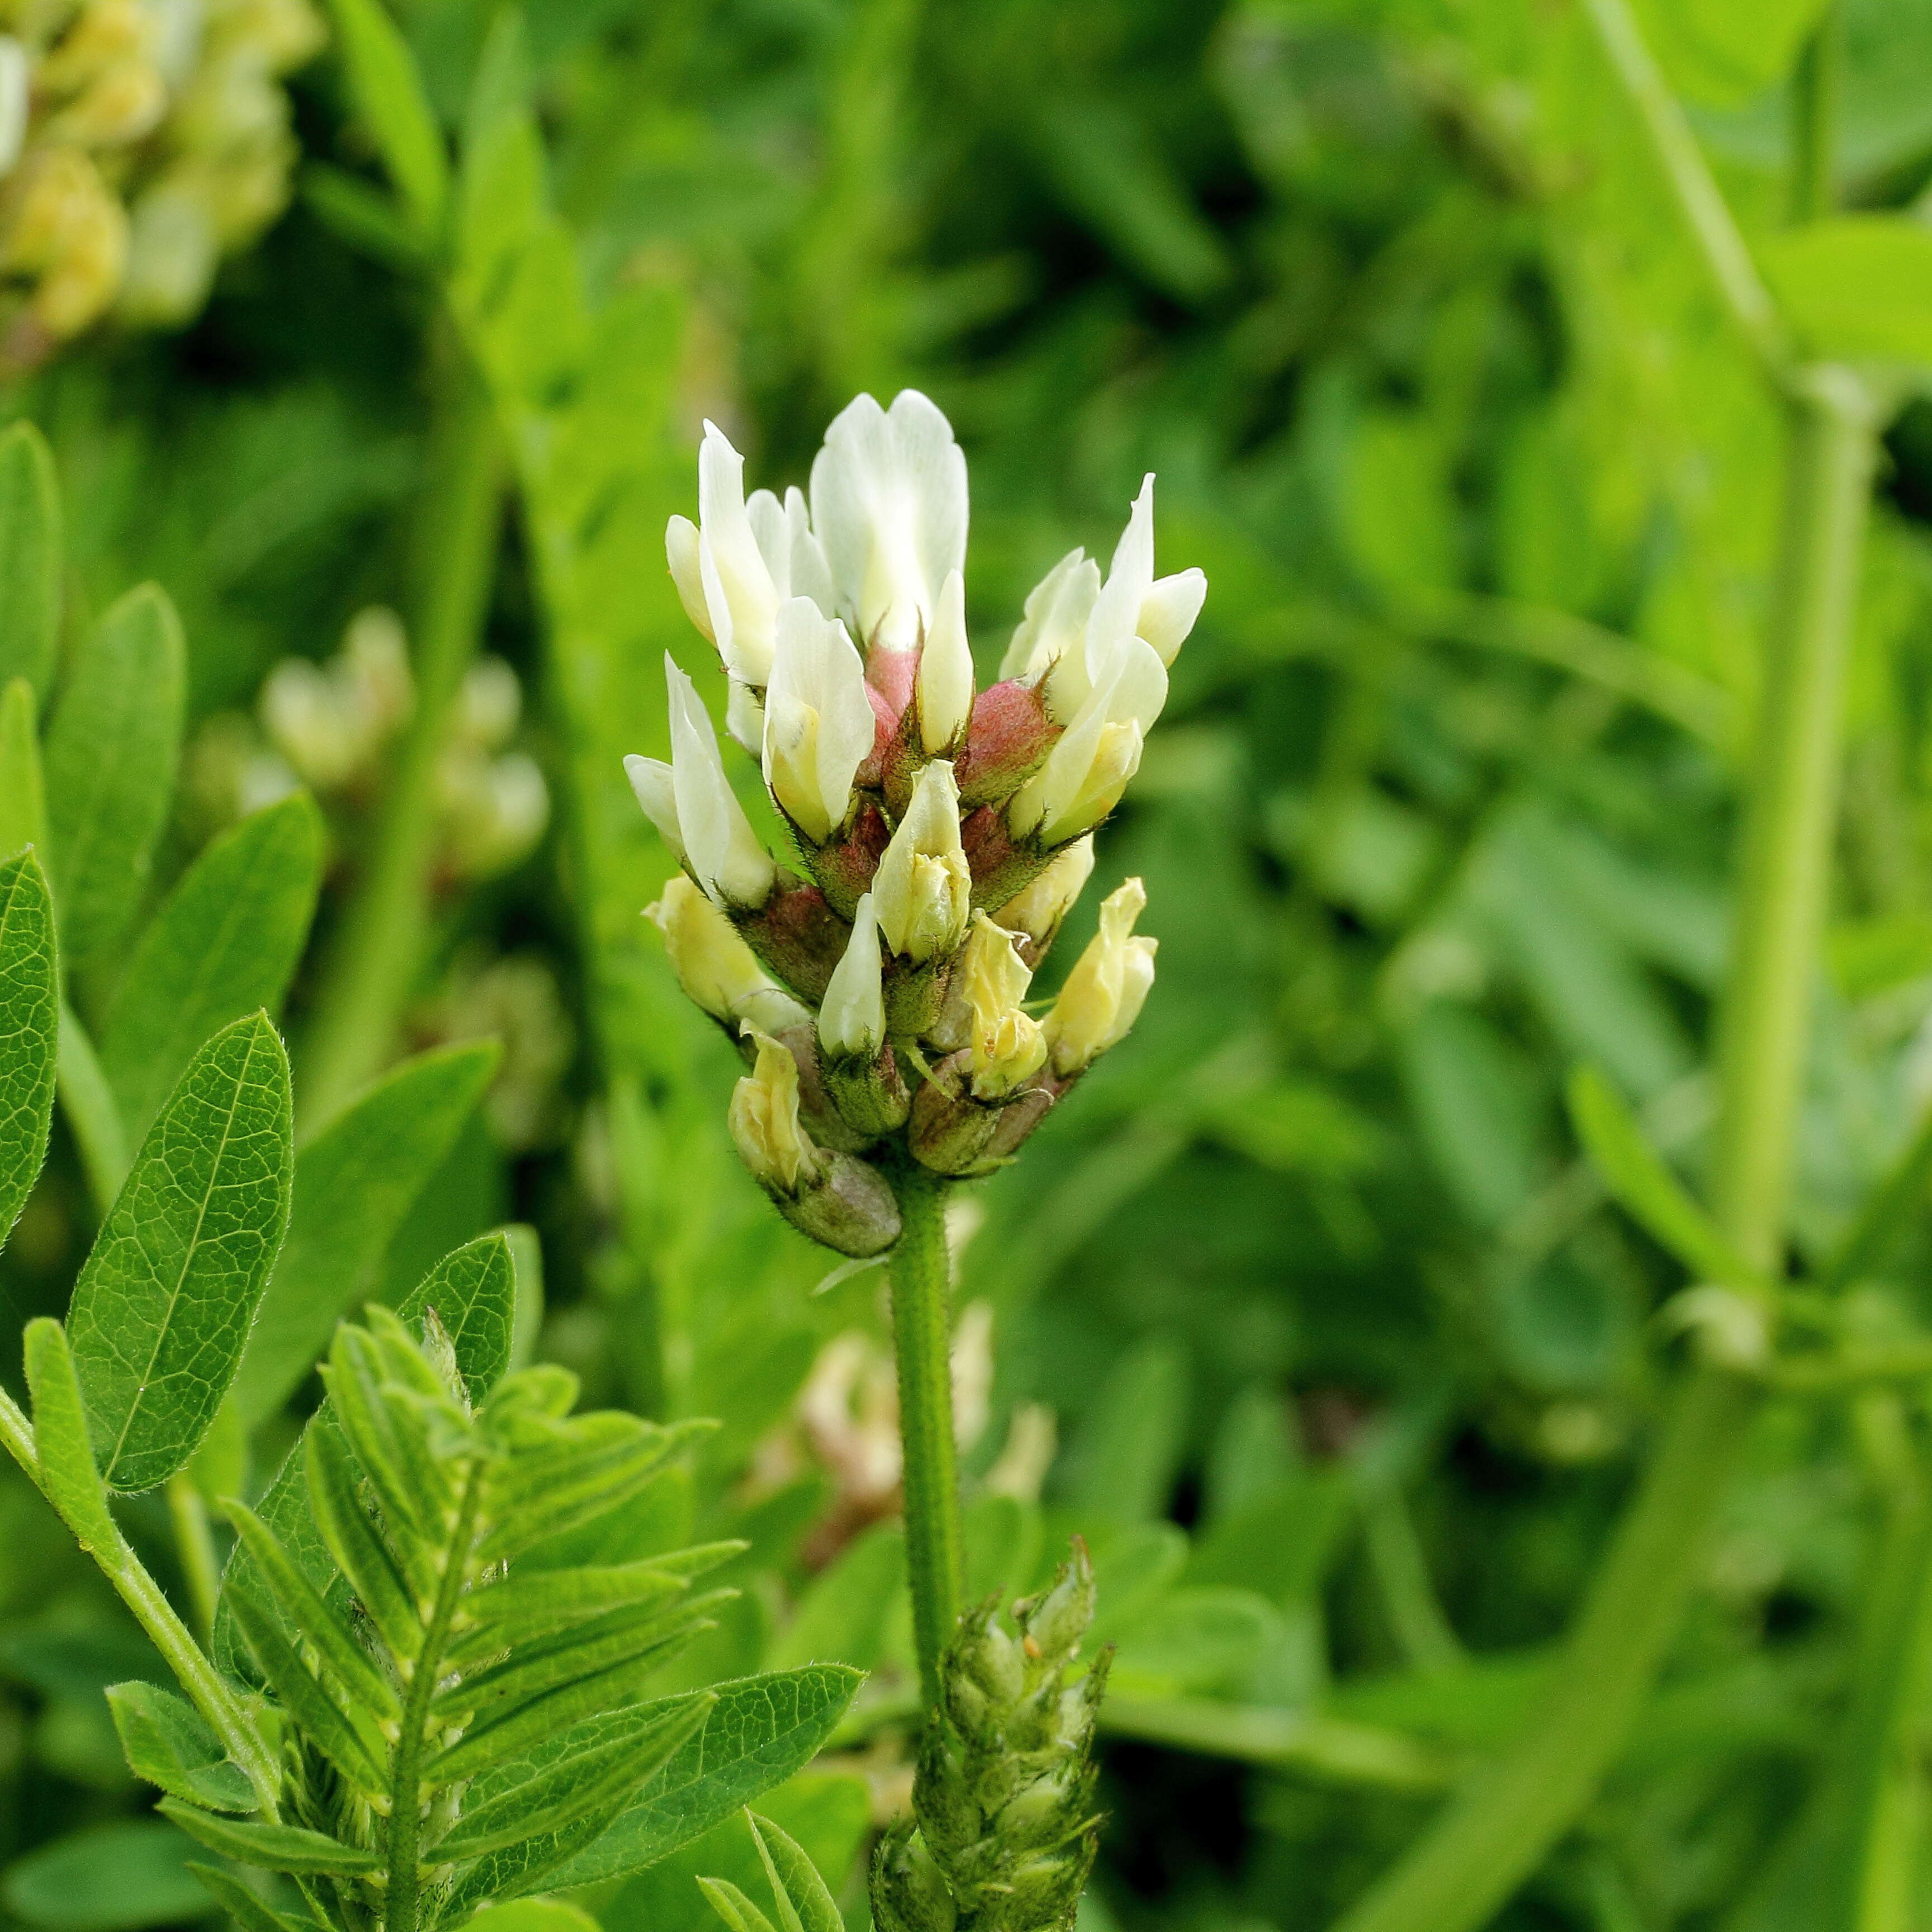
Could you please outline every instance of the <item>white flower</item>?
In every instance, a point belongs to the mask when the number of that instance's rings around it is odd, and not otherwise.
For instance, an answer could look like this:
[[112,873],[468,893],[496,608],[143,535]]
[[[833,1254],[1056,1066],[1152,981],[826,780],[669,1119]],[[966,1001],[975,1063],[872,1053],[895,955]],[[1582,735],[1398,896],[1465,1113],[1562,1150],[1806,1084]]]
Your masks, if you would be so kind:
[[663,934],[668,956],[683,992],[705,1012],[734,1026],[744,1021],[771,1034],[810,1022],[811,1012],[766,973],[726,916],[688,879],[680,873],[667,881],[662,898],[644,911]]
[[682,863],[686,865],[710,897],[746,907],[762,905],[776,882],[776,869],[732,791],[722,762],[715,730],[690,680],[667,654],[666,665],[673,755],[671,764],[632,755],[625,765],[638,802]]
[[798,1069],[791,1054],[779,1042],[748,1022],[744,1030],[756,1042],[757,1056],[753,1072],[736,1082],[730,1104],[727,1120],[734,1140],[749,1171],[762,1184],[784,1195],[794,1196],[822,1173],[824,1159],[802,1127],[800,1120]]
[[938,606],[920,655],[916,681],[922,747],[929,758],[946,751],[962,737],[970,722],[975,693],[974,664],[964,620],[963,578],[957,569],[949,572],[941,586]]
[[1008,825],[1017,836],[1032,836],[1041,844],[1057,845],[1092,829],[1114,808],[1138,766],[1144,739],[1165,704],[1167,692],[1166,670],[1150,644],[1130,635],[1115,650],[1105,676],[1090,693],[1036,775],[1016,792],[1008,808]]
[[1056,1073],[1064,1078],[1081,1070],[1125,1036],[1138,1016],[1154,980],[1156,940],[1133,936],[1133,926],[1147,903],[1142,882],[1131,878],[1101,904],[1099,932],[1075,964],[1042,1028]]
[[825,618],[811,600],[794,597],[780,607],[775,656],[764,706],[763,755],[764,774],[775,798],[812,844],[823,844],[842,826],[847,816],[857,769],[873,749],[877,721],[866,692],[862,662],[841,622]]
[[767,490],[743,496],[742,458],[714,424],[707,421],[699,458],[700,524],[674,515],[667,525],[666,548],[670,570],[687,614],[701,632],[716,644],[735,687],[760,690],[769,682],[779,609],[790,596],[808,596],[827,610],[832,603],[830,578],[823,551],[812,532],[805,497],[792,488],[783,502]]
[[886,1018],[883,998],[882,962],[872,893],[859,898],[850,939],[829,982],[818,1016],[818,1040],[826,1055],[873,1060],[886,1039]]
[[1099,566],[1078,547],[1060,560],[1027,597],[1022,622],[1016,626],[1000,670],[1002,679],[1038,679],[1070,650],[1083,650],[1087,624],[1101,589]]
[[838,609],[853,620],[862,644],[902,650],[914,647],[934,619],[940,587],[949,572],[963,568],[968,524],[966,464],[944,416],[923,394],[902,390],[887,412],[868,394],[859,396],[831,424],[811,475],[811,518],[827,559]]
[[960,838],[958,790],[951,762],[935,759],[922,767],[907,808],[876,870],[872,888],[877,925],[893,952],[922,962],[952,950],[965,931],[970,904],[971,874]]

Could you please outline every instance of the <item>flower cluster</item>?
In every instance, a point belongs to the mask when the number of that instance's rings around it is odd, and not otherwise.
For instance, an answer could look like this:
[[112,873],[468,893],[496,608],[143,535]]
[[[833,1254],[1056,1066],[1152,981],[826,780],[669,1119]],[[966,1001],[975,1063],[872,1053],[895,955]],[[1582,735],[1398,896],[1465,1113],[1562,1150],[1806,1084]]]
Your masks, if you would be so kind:
[[135,326],[166,326],[189,320],[202,306],[221,257],[250,242],[283,208],[296,148],[281,80],[322,46],[321,18],[308,0],[0,0],[0,281],[7,308],[0,324],[0,367],[30,368],[112,310]]
[[752,1070],[733,1095],[730,1125],[742,1158],[788,1219],[818,1240],[853,1256],[883,1252],[899,1232],[890,1169],[908,1158],[944,1176],[979,1175],[1005,1162],[1092,1062],[1130,1029],[1152,985],[1155,942],[1133,933],[1145,895],[1132,879],[1102,903],[1100,932],[1042,1018],[1027,1010],[1030,979],[1094,866],[1091,832],[1120,800],[1167,694],[1167,672],[1205,597],[1200,571],[1156,578],[1149,477],[1106,572],[1076,549],[1030,596],[997,682],[978,692],[964,617],[966,464],[944,415],[922,394],[904,391],[887,410],[862,394],[832,423],[804,492],[744,494],[741,457],[708,423],[699,460],[700,521],[673,518],[667,537],[670,571],[690,618],[716,647],[728,679],[728,729],[754,758],[796,849],[797,870],[774,863],[731,789],[712,724],[692,681],[668,658],[672,760],[628,759],[634,794],[684,869],[651,909],[686,993],[737,1037]]

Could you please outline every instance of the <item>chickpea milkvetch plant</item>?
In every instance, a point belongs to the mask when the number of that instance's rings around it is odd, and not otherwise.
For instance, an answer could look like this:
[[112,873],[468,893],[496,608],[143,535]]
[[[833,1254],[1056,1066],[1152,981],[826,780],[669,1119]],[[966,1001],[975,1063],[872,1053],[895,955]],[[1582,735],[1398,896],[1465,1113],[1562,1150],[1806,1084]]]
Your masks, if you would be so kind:
[[[669,566],[688,616],[716,645],[728,679],[728,730],[760,766],[803,870],[777,866],[732,792],[714,728],[691,680],[667,657],[673,758],[626,760],[637,798],[684,869],[652,910],[685,992],[738,1039],[750,1067],[730,1096],[730,1133],[751,1174],[793,1226],[833,1251],[861,1261],[890,1251],[903,1457],[908,1574],[925,1714],[911,1822],[888,1832],[873,1862],[874,1915],[887,1928],[1042,1927],[1070,1922],[1098,1844],[1090,1752],[1108,1654],[1069,1682],[1095,1604],[1092,1569],[1082,1544],[1042,1595],[1015,1604],[1010,1631],[992,1601],[962,1616],[964,1564],[952,1404],[946,1190],[1004,1166],[1095,1060],[1130,1030],[1153,984],[1156,944],[1132,931],[1146,896],[1130,879],[1104,901],[1099,931],[1042,1020],[1025,1010],[1030,978],[1094,868],[1093,832],[1120,800],[1167,695],[1167,670],[1202,607],[1207,580],[1198,568],[1156,578],[1150,476],[1106,573],[1076,550],[1032,592],[997,682],[978,693],[964,620],[967,466],[943,414],[909,389],[886,409],[862,394],[832,423],[804,494],[743,493],[742,459],[709,423],[699,456],[700,521],[674,517],[666,536]],[[760,1922],[742,1894],[713,1890],[714,1904],[744,1932]]]

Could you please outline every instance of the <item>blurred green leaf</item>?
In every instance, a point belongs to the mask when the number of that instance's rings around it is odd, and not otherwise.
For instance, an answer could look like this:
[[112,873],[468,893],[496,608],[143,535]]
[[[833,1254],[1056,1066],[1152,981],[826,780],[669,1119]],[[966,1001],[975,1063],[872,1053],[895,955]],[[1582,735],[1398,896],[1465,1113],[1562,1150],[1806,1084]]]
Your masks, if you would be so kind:
[[44,783],[37,729],[36,707],[32,688],[24,678],[15,677],[0,688],[0,860],[12,858],[28,844],[44,848],[46,836]]
[[15,1917],[46,1932],[133,1932],[133,1929],[206,1918],[212,1910],[208,1894],[187,1868],[194,1848],[178,1831],[160,1820],[130,1820],[92,1826],[39,1847],[10,1864],[0,1884],[0,1897]]
[[44,704],[53,680],[61,624],[62,537],[59,495],[52,458],[44,436],[33,424],[24,422],[12,424],[0,436],[0,687],[16,677],[25,679],[38,704]]
[[1136,1522],[1164,1516],[1180,1462],[1186,1418],[1187,1378],[1186,1357],[1178,1342],[1157,1336],[1146,1340],[1122,1357],[1111,1372],[1082,1428],[1065,1475],[1061,1500],[1079,1520]]
[[1760,256],[1767,278],[1807,346],[1816,355],[1850,360],[1870,358],[1932,368],[1932,230],[1920,221],[1896,215],[1844,215],[1784,231],[1761,244]]
[[357,112],[375,141],[388,173],[419,237],[427,243],[436,239],[447,200],[448,168],[442,137],[424,94],[414,56],[400,32],[376,0],[329,0]]

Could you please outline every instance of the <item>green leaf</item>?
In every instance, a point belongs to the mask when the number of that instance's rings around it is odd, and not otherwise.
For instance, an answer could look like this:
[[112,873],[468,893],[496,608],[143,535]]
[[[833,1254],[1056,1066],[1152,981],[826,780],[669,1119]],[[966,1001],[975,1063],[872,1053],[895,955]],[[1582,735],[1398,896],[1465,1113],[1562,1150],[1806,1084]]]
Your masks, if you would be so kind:
[[1840,358],[1872,358],[1932,367],[1932,229],[1906,215],[1844,215],[1781,231],[1762,244],[1763,272],[1797,333],[1814,354]]
[[1648,1143],[1625,1104],[1600,1073],[1587,1064],[1575,1070],[1569,1084],[1569,1106],[1576,1132],[1610,1195],[1698,1280],[1755,1292],[1763,1286],[1760,1273],[1737,1253]]
[[80,649],[46,736],[44,749],[52,880],[58,913],[63,950],[70,971],[84,974],[104,965],[132,922],[146,886],[154,844],[166,820],[178,766],[185,698],[184,648],[178,620],[164,592],[150,584],[128,592],[101,617]]
[[814,1664],[802,1669],[749,1677],[716,1686],[718,1702],[702,1727],[640,1790],[635,1800],[600,1838],[569,1859],[554,1880],[559,1888],[617,1876],[646,1868],[710,1829],[808,1763],[830,1735],[863,1678],[862,1672],[837,1665]]
[[251,1430],[285,1401],[313,1368],[338,1320],[364,1293],[410,1206],[442,1161],[496,1069],[497,1048],[488,1043],[440,1049],[407,1061],[374,1085],[302,1149],[296,1163],[293,1208],[286,1243],[278,1259],[236,1381],[235,1399],[244,1423]]
[[208,846],[175,887],[137,943],[100,1036],[100,1054],[130,1138],[139,1141],[196,1048],[220,1028],[256,1010],[276,1011],[299,960],[314,913],[322,865],[324,835],[321,818],[306,796],[298,794],[256,813]]
[[121,1544],[94,1458],[81,1389],[64,1332],[58,1321],[44,1316],[28,1323],[24,1335],[25,1367],[33,1402],[33,1418],[41,1484],[58,1513],[80,1542],[103,1558]]
[[843,1920],[821,1875],[800,1846],[770,1820],[753,1813],[748,1817],[752,1835],[772,1887],[785,1932],[844,1932]]
[[432,242],[440,228],[448,192],[448,164],[442,134],[428,100],[414,56],[400,31],[376,0],[332,0],[331,10],[335,21],[356,110],[378,146],[384,165],[422,240]]
[[368,1874],[380,1868],[376,1853],[343,1845],[317,1832],[280,1824],[238,1822],[202,1812],[170,1797],[160,1802],[156,1809],[208,1848],[240,1862],[290,1874],[350,1876]]
[[31,424],[18,422],[0,435],[0,685],[18,676],[25,680],[38,699],[44,702],[52,682],[58,638],[61,608],[62,531],[58,493],[51,454],[40,431]]
[[0,859],[12,858],[27,845],[44,846],[46,837],[44,784],[37,726],[37,707],[32,688],[24,678],[15,677],[0,688]]
[[1164,1517],[1181,1454],[1187,1399],[1187,1372],[1185,1356],[1173,1341],[1154,1336],[1124,1354],[1112,1370],[1075,1448],[1066,1497],[1070,1508],[1082,1517],[1132,1522]]
[[397,208],[393,197],[356,175],[324,162],[310,161],[302,170],[298,186],[302,200],[338,238],[386,266],[418,273],[427,266],[424,243]]
[[776,1932],[766,1916],[740,1887],[730,1880],[701,1876],[696,1881],[708,1903],[733,1932]]
[[479,1404],[509,1366],[520,1313],[522,1284],[512,1238],[502,1232],[480,1236],[444,1257],[404,1300],[397,1316],[415,1333],[427,1313],[434,1312],[451,1342],[472,1404]]
[[184,1466],[208,1428],[235,1374],[289,1218],[292,1120],[287,1061],[279,1036],[266,1016],[255,1015],[226,1028],[196,1054],[146,1141],[87,1260],[75,1290],[70,1320],[74,1354],[109,1486],[129,1492],[152,1487]]
[[185,1866],[230,1915],[243,1932],[314,1932],[315,1922],[307,1918],[298,1919],[272,1910],[232,1874],[220,1868],[190,1861]]
[[209,1898],[188,1867],[188,1844],[172,1826],[150,1820],[127,1820],[84,1828],[35,1849],[10,1866],[0,1886],[0,1897],[11,1917],[48,1932],[134,1932],[134,1928],[191,1923],[207,1916]]
[[130,1682],[109,1686],[105,1694],[128,1763],[135,1773],[169,1794],[206,1809],[245,1813],[256,1809],[256,1797],[244,1773],[230,1760],[215,1734],[193,1706],[178,1696],[144,1682]]
[[58,976],[52,911],[46,885],[34,856],[29,851],[0,864],[0,1246],[3,1246],[40,1172],[50,1130],[58,1050]]

